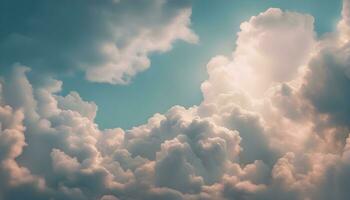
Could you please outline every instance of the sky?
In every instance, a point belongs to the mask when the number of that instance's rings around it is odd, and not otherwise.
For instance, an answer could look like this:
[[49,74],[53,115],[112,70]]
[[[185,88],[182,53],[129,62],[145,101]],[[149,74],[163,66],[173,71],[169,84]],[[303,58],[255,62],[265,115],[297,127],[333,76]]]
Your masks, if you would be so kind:
[[216,0],[58,0],[2,0],[0,4],[0,100],[0,200],[133,200],[210,200],[258,200],[273,199],[296,200],[348,200],[350,196],[348,189],[350,182],[350,42],[350,0]]
[[[95,102],[99,105],[96,120],[102,128],[112,128],[116,126],[128,129],[145,122],[155,113],[163,113],[174,105],[192,106],[197,104],[203,99],[200,90],[200,84],[207,78],[206,63],[215,55],[220,54],[229,55],[235,47],[236,34],[239,30],[240,23],[261,12],[271,7],[276,7],[288,10],[312,14],[315,19],[315,30],[320,35],[333,30],[340,16],[341,4],[340,0],[335,1],[325,0],[318,1],[314,0],[306,1],[268,0],[264,1],[254,0],[245,1],[229,0],[221,0],[217,2],[209,0],[194,1],[192,7],[191,26],[195,33],[201,38],[197,44],[189,44],[182,41],[174,41],[174,48],[165,54],[155,53],[150,54],[151,61],[150,68],[132,79],[131,83],[127,85],[114,85],[103,83],[95,84],[85,80],[83,72],[70,75],[66,73],[56,74],[57,78],[64,81],[62,94],[67,94],[71,91],[77,91],[84,99]],[[29,6],[21,6],[13,9],[19,12],[23,10],[31,10],[30,6],[36,7],[28,2]],[[62,68],[59,66],[52,66],[51,68]]]
[[92,84],[84,80],[83,75],[68,77],[61,77],[64,81],[63,92],[65,94],[72,90],[77,91],[85,99],[96,102],[99,106],[96,120],[102,128],[111,128],[117,126],[128,129],[136,125],[139,125],[147,121],[147,119],[155,113],[163,113],[174,105],[180,105],[188,107],[198,104],[202,100],[202,96],[200,90],[200,84],[207,78],[206,65],[213,55],[221,54],[228,55],[232,52],[235,47],[236,34],[239,30],[240,23],[261,12],[271,7],[275,7],[293,11],[312,14],[315,19],[315,29],[317,33],[321,35],[334,29],[337,21],[340,17],[341,1],[322,0],[320,1],[312,0],[308,1],[300,0],[295,1],[279,0],[268,0],[264,1],[254,0],[245,1],[231,0],[221,0],[217,1],[205,0],[200,1],[195,1],[192,6],[191,27],[200,38],[200,42],[194,45],[185,43],[181,41],[175,41],[174,48],[165,54],[151,54],[151,67],[146,71],[133,78],[131,84],[124,86],[118,86],[106,84]]

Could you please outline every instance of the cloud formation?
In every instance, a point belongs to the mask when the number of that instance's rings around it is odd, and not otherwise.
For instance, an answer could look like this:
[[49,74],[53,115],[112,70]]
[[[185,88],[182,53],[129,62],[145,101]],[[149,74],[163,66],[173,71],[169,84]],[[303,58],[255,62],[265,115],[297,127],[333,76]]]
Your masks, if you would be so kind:
[[8,28],[0,30],[0,65],[6,66],[15,62],[19,62],[29,66],[55,72],[59,71],[72,72],[79,70],[84,72],[88,80],[95,82],[104,82],[114,84],[127,84],[133,76],[149,67],[151,62],[148,57],[151,53],[169,51],[176,40],[181,40],[191,43],[196,43],[199,39],[190,28],[191,0],[170,1],[166,0],[141,0],[136,3],[131,1],[121,0],[83,1],[85,0],[59,2],[42,0],[38,1],[19,1],[5,0],[0,3],[0,9],[1,17],[0,26]]
[[43,77],[39,84],[33,84],[28,77],[30,69],[24,66],[17,66],[9,77],[4,78],[1,84],[0,119],[1,124],[0,141],[0,199],[53,199],[57,200],[76,199],[88,200],[179,199],[257,200],[270,199],[302,200],[311,199],[324,200],[328,199],[345,200],[349,198],[350,168],[349,107],[348,103],[349,89],[350,2],[345,0],[341,19],[335,32],[318,39],[313,29],[313,18],[309,15],[275,9],[270,9],[242,23],[237,42],[237,47],[232,57],[216,56],[208,64],[209,78],[202,84],[203,102],[190,108],[175,106],[164,114],[156,114],[145,123],[130,130],[115,129],[101,130],[94,121],[98,107],[92,102],[86,102],[75,91],[63,97],[59,94],[62,82],[51,78]]

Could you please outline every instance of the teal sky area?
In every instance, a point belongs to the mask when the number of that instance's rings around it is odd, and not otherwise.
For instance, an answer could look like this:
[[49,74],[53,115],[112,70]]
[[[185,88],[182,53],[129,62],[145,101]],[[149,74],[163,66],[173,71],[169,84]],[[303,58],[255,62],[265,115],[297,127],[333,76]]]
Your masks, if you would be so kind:
[[261,12],[271,7],[311,14],[315,19],[315,30],[319,36],[334,29],[341,9],[341,0],[335,0],[222,0],[195,0],[192,9],[192,28],[200,38],[200,42],[196,44],[190,44],[182,42],[176,42],[171,51],[164,53],[151,55],[151,65],[149,69],[137,75],[129,85],[115,85],[95,83],[86,81],[83,74],[76,74],[72,76],[57,77],[64,82],[62,94],[66,94],[70,91],[76,91],[86,100],[95,102],[98,106],[96,122],[101,128],[111,128],[120,127],[126,129],[145,123],[149,117],[157,113],[165,113],[171,106],[180,105],[187,107],[201,103],[200,84],[207,78],[206,63],[214,56],[219,54],[230,55],[235,47],[236,34],[239,30],[240,23]]

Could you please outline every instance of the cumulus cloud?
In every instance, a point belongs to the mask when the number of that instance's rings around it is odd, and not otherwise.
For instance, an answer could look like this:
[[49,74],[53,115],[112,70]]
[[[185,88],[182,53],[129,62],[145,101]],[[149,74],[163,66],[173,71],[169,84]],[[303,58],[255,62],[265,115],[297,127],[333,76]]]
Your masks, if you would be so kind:
[[[232,62],[226,59],[230,59],[220,56],[214,57],[208,65],[209,79],[202,87],[203,92],[205,97],[214,91],[209,91],[211,86],[216,88],[212,89],[217,92],[226,92],[220,90],[227,90],[232,91],[233,87],[247,91],[252,95],[257,96],[261,96],[264,91],[275,83],[286,82],[294,79],[301,66],[307,62],[314,44],[313,17],[309,15],[285,11],[276,8],[272,8],[253,17],[248,21],[241,24],[241,30],[238,34],[237,43],[237,47],[233,54]],[[227,73],[227,76],[221,76],[222,73]],[[222,80],[215,80],[218,78]]]
[[33,84],[27,74],[31,72],[28,67],[17,65],[11,74],[1,82],[0,121],[0,199],[76,199],[89,200],[178,199],[193,200],[197,199],[244,200],[285,199],[289,200],[326,199],[346,200],[350,195],[347,188],[350,182],[350,154],[348,89],[349,83],[349,1],[346,0],[338,27],[335,32],[318,39],[313,30],[313,18],[309,15],[275,9],[270,9],[242,23],[237,42],[237,47],[232,57],[216,56],[207,64],[209,77],[201,86],[204,98],[200,105],[187,108],[175,106],[163,114],[156,114],[144,124],[128,130],[117,128],[102,131],[94,121],[97,110],[95,103],[84,101],[75,91],[65,96],[60,95],[62,82],[44,76],[39,84]]
[[149,67],[151,62],[148,57],[151,53],[169,51],[176,40],[181,40],[191,43],[196,43],[199,39],[190,28],[191,0],[171,1],[165,0],[137,1],[139,2],[110,0],[96,1],[69,1],[63,2],[47,1],[27,2],[6,0],[1,2],[0,6],[1,18],[0,26],[8,28],[0,32],[1,39],[0,44],[0,63],[3,67],[16,62],[20,62],[26,65],[50,71],[58,71],[73,72],[77,70],[84,71],[88,80],[96,82],[105,82],[113,84],[127,84],[133,76]]

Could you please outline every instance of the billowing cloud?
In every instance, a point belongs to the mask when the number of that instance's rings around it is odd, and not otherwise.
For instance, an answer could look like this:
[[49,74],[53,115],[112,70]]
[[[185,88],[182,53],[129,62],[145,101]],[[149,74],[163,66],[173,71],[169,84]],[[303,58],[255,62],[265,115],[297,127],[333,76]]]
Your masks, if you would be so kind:
[[[227,90],[232,91],[233,87],[247,91],[254,96],[260,95],[275,83],[290,81],[295,78],[301,66],[307,62],[314,44],[313,16],[288,11],[284,12],[280,9],[272,8],[265,12],[253,17],[248,21],[241,24],[241,30],[238,34],[237,47],[233,54],[233,58],[230,62],[228,58],[220,56],[214,57],[208,65],[209,79],[202,87],[203,92],[205,97],[214,92],[225,92],[222,90]],[[222,77],[223,72],[228,75]],[[211,91],[210,87],[216,87]],[[215,80],[218,78],[222,80]]]
[[24,64],[49,71],[63,71],[72,72],[78,69],[84,71],[88,80],[96,82],[105,82],[113,84],[127,84],[133,76],[149,67],[150,63],[148,56],[155,52],[166,52],[172,48],[172,43],[177,40],[181,40],[192,43],[196,43],[198,38],[190,28],[191,0],[172,1],[164,0],[138,1],[137,3],[125,0],[118,1],[112,0],[95,1],[91,0],[87,1],[78,0],[73,2],[69,1],[64,2],[46,1],[27,2],[6,0],[1,2],[0,7],[1,18],[0,27],[8,27],[0,32],[0,64],[4,67],[15,62],[20,62]]
[[128,130],[117,128],[102,131],[94,121],[97,110],[95,103],[85,101],[74,91],[65,96],[60,95],[62,82],[51,78],[43,77],[39,84],[33,84],[27,75],[31,71],[28,67],[17,65],[10,76],[4,78],[1,84],[0,119],[1,124],[0,141],[0,199],[73,199],[92,200],[177,199],[194,200],[199,199],[246,200],[283,199],[289,200],[326,199],[345,200],[349,198],[350,169],[349,106],[347,102],[349,81],[350,3],[346,0],[337,30],[318,39],[313,30],[313,18],[309,15],[275,9],[270,9],[242,23],[237,42],[237,47],[232,57],[216,56],[208,64],[209,79],[202,84],[203,102],[199,105],[188,108],[175,106],[163,114],[156,114],[144,124]]

